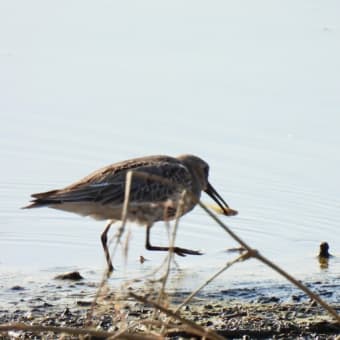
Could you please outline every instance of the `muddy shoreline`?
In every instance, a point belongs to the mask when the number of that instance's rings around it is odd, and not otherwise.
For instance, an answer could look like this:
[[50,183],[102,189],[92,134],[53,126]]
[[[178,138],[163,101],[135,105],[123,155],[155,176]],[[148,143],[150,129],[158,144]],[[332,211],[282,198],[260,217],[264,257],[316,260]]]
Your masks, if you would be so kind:
[[[333,339],[340,334],[340,325],[331,320],[320,308],[307,303],[297,304],[276,304],[236,303],[224,303],[208,299],[203,299],[193,303],[182,312],[181,316],[217,333],[223,337],[241,339],[246,337],[262,339],[303,337],[307,339]],[[118,332],[127,328],[129,324],[135,323],[152,318],[154,311],[150,306],[144,305],[131,301],[124,301],[124,306],[118,312],[114,303],[109,311],[94,313],[89,324],[87,316],[89,312],[91,302],[86,303],[78,301],[71,308],[67,307],[61,310],[47,303],[42,302],[40,306],[29,311],[21,309],[17,309],[11,312],[2,311],[0,318],[1,325],[16,322],[23,323],[27,325],[62,327],[70,327],[79,329],[89,327],[98,331]],[[24,331],[14,331],[2,333],[1,339],[42,339],[43,335],[49,334],[50,338],[54,338],[51,333]],[[180,336],[186,338],[193,337],[190,332],[172,330],[165,333],[169,338],[174,339]],[[145,328],[136,326],[131,333],[144,334]],[[340,313],[340,304],[336,308]]]
[[[275,287],[256,287],[211,291],[203,291],[181,310],[180,316],[191,321],[226,338],[241,339],[251,338],[266,339],[278,338],[335,339],[340,332],[340,326],[319,306],[288,284],[279,284]],[[136,301],[127,296],[129,292],[136,292],[151,300],[156,300],[157,290],[152,287],[150,291],[126,285],[118,290],[108,286],[103,288],[102,297],[95,299],[98,289],[98,284],[76,276],[77,280],[62,280],[52,279],[50,283],[35,287],[15,286],[10,287],[5,304],[2,304],[0,311],[0,324],[23,323],[29,326],[60,327],[70,327],[78,329],[89,327],[98,331],[115,332],[129,329],[132,334],[146,334],[144,322],[155,319],[155,309],[150,305]],[[307,284],[317,292],[340,313],[339,287],[333,283],[321,282],[311,282]],[[49,339],[58,338],[57,334],[26,330],[12,330],[1,333],[1,339],[41,339],[48,334]],[[173,291],[166,295],[167,307],[173,311],[191,292]],[[163,333],[167,338],[176,339],[180,337],[189,338],[193,335],[186,330],[181,329],[177,320],[168,332]],[[69,338],[79,338],[75,334]]]

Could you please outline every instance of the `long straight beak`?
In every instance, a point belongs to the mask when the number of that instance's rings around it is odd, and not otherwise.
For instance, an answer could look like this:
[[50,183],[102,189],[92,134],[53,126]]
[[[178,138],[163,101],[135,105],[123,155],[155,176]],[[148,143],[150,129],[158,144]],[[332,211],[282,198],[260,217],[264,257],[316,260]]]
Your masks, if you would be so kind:
[[235,210],[231,209],[221,196],[218,193],[208,181],[207,189],[205,191],[218,205],[222,210],[224,214],[224,215],[231,216],[237,215],[238,212]]

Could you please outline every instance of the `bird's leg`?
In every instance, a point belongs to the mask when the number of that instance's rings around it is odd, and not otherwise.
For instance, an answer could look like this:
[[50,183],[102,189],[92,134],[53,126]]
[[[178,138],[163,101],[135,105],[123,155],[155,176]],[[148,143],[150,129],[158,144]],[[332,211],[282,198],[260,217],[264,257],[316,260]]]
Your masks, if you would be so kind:
[[106,226],[105,229],[101,235],[101,240],[105,255],[108,267],[108,272],[111,273],[114,269],[112,264],[110,254],[107,245],[107,235],[110,228],[113,222],[114,221],[110,221]]
[[[150,242],[150,230],[152,226],[153,225],[147,225],[146,234],[146,241],[145,246],[147,250],[154,251],[170,251],[168,250],[172,248],[171,247],[157,246],[152,246]],[[180,256],[193,255],[202,255],[202,253],[198,251],[188,249],[177,247],[173,247],[172,249],[174,253],[175,253]]]

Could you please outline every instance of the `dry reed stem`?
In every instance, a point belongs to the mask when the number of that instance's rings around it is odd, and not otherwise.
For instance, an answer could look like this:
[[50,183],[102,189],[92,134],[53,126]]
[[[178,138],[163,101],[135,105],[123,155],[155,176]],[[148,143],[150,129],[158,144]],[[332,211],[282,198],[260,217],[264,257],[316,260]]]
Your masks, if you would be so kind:
[[164,324],[164,322],[160,320],[138,320],[140,321],[135,321],[133,322],[125,329],[121,331],[117,331],[113,337],[107,338],[111,340],[119,338],[120,335],[125,333],[134,328],[141,325],[159,327],[159,328],[163,326]]
[[[207,336],[202,336],[201,332],[197,330],[193,329],[188,330],[188,327],[184,326],[177,326],[175,327],[166,329],[164,336],[171,336],[172,334],[185,333],[192,336],[194,335],[196,336],[200,336],[202,340],[207,338],[205,337]],[[178,337],[180,336],[176,335],[176,338],[183,339],[183,337]],[[225,339],[224,337],[223,339]],[[164,337],[163,338],[164,340]],[[191,338],[192,340],[192,337]]]
[[179,305],[175,311],[176,314],[181,308],[182,308],[190,302],[194,296],[196,296],[199,292],[200,291],[215,279],[226,270],[232,266],[234,264],[238,262],[243,261],[249,258],[248,254],[244,253],[239,256],[233,260],[228,262],[219,270],[194,291]]
[[[131,189],[132,177],[134,173],[133,171],[129,170],[126,175],[124,198],[122,212],[121,223],[114,237],[115,239],[115,244],[112,252],[111,259],[112,261],[114,257],[118,246],[118,245],[125,230],[125,228],[127,221],[128,213],[128,209],[130,201],[130,195]],[[110,276],[111,272],[107,274]]]
[[181,190],[185,189],[186,188],[182,185],[173,181],[173,180],[163,177],[159,175],[151,174],[146,172],[129,170],[129,171],[133,172],[134,176],[139,177],[144,179],[149,180],[157,181],[161,183],[176,186],[178,189],[178,187],[182,187]]
[[122,250],[123,251],[124,265],[124,269],[126,269],[128,260],[129,249],[130,241],[132,234],[130,226],[129,226],[124,242]]
[[[125,329],[117,333],[113,336],[109,338],[111,340],[118,339],[120,335],[121,335],[128,331],[129,330],[141,325],[157,327],[160,328],[165,326],[169,327],[169,323],[161,320],[138,320],[140,321],[135,321],[129,326]],[[166,329],[166,334],[173,332],[183,332],[188,331],[188,328],[184,326],[181,327],[177,325],[172,328],[168,329]],[[161,337],[162,340],[165,337]]]
[[[161,266],[165,265],[165,272],[159,280],[157,280],[161,282],[161,287],[158,294],[157,303],[160,304],[164,296],[166,296],[165,291],[166,284],[170,273],[171,263],[173,259],[174,254],[173,250],[179,223],[179,219],[183,212],[185,200],[184,199],[186,195],[186,189],[182,192],[177,206],[175,218],[175,222],[172,233],[169,238],[169,248],[167,256],[165,260]],[[156,319],[159,312],[156,308],[153,313],[153,320]],[[163,325],[161,332],[162,333],[164,329]],[[151,325],[148,329],[151,330]]]
[[[165,322],[157,320],[142,320],[138,322],[140,323],[138,324],[146,325],[150,324],[156,327],[162,328],[160,327],[165,326],[167,327],[165,331],[162,335],[161,339],[164,339],[164,337],[175,333],[189,333],[188,331],[188,327],[184,325],[173,324],[169,324],[168,320]],[[190,329],[190,335],[193,335],[202,336],[202,335],[201,331]],[[168,318],[171,319],[170,315]],[[236,315],[240,315],[239,313]]]
[[183,191],[179,200],[178,205],[176,210],[175,221],[172,234],[170,238],[169,250],[168,252],[167,259],[166,268],[164,276],[162,280],[162,285],[160,295],[164,292],[167,281],[169,276],[171,265],[171,259],[172,261],[174,254],[174,250],[173,252],[176,237],[179,224],[179,220],[184,211],[185,197],[188,191],[184,190]]
[[[121,237],[125,229],[127,221],[128,215],[128,211],[130,200],[130,196],[132,181],[133,176],[142,178],[150,180],[158,181],[158,182],[175,186],[179,186],[178,184],[171,180],[158,175],[150,174],[144,172],[140,172],[129,170],[126,175],[123,207],[122,210],[122,222],[115,236],[116,240],[115,246],[112,253],[111,260],[112,260]],[[178,209],[180,209],[180,202],[177,208],[176,213],[176,222],[180,218],[181,214],[178,214]],[[187,192],[186,191],[183,185],[183,191]],[[112,273],[108,273],[109,276]]]
[[338,314],[337,314],[336,310],[329,305],[325,302],[316,294],[299,281],[275,264],[268,259],[257,252],[255,252],[252,256],[265,264],[283,276],[288,280],[299,288],[308,295],[309,295],[309,297],[317,302],[325,309],[335,318],[338,323],[340,323],[340,315]]
[[[169,274],[170,274],[171,262],[173,260],[174,254],[174,250],[173,252],[176,237],[179,224],[180,217],[181,217],[184,211],[185,200],[187,193],[186,189],[182,191],[182,192],[177,206],[174,225],[173,232],[170,239],[169,249],[165,274],[163,279],[162,282],[161,291],[160,289],[159,297],[157,302],[160,303],[163,296],[164,296],[165,292],[165,287],[168,280]],[[164,334],[165,328],[169,326],[167,321],[166,323],[161,329],[161,334]]]
[[[122,222],[120,227],[117,231],[115,236],[116,240],[113,252],[111,256],[111,260],[112,260],[116,250],[121,237],[124,231],[127,220],[127,215],[130,197],[131,185],[132,178],[133,172],[129,170],[126,175],[125,189],[125,193],[122,212]],[[91,320],[98,300],[102,293],[104,287],[111,274],[108,268],[104,272],[104,274],[97,291],[88,313],[87,314],[85,325],[89,326],[91,324]]]
[[[186,304],[202,289],[209,284],[218,276],[232,265],[238,262],[252,257],[256,258],[283,276],[320,304],[324,308],[340,323],[340,318],[336,311],[301,283],[283,270],[253,249],[239,237],[200,201],[197,202],[205,212],[248,252],[241,255],[232,261],[229,262],[218,271],[187,297],[177,309],[173,312],[160,305],[161,297],[164,295],[166,283],[170,272],[170,264],[173,257],[173,249],[179,221],[183,207],[185,194],[191,195],[191,199],[195,197],[189,192],[182,192],[181,201],[178,202],[176,213],[176,219],[174,229],[170,241],[168,257],[164,262],[160,268],[166,263],[166,270],[164,276],[160,279],[162,286],[159,294],[158,303],[153,302],[148,300],[144,297],[131,293],[129,295],[139,301],[153,305],[155,309],[157,309],[170,317],[180,321],[188,327],[191,332],[204,337],[206,336],[212,339],[223,339],[220,336],[194,323],[179,316],[177,312]],[[127,219],[127,214],[130,197],[130,192],[132,177],[132,170],[127,173],[123,210],[122,213],[122,222],[121,226],[117,232],[117,241],[115,245],[115,250],[124,231]],[[155,175],[134,172],[133,175],[144,178],[158,181],[169,184],[175,184],[171,180]],[[125,336],[126,329],[109,336],[115,339],[121,336]],[[161,322],[161,332],[164,333],[165,327],[169,326],[168,322]],[[105,277],[98,291],[99,293],[109,277]],[[153,324],[155,327],[157,320],[150,320],[149,325]],[[97,293],[94,304],[101,294]],[[135,325],[132,325],[127,328],[130,329]]]
[[[173,181],[160,176],[141,172],[136,172],[132,170],[129,170],[126,175],[124,198],[122,213],[122,222],[114,237],[116,240],[112,253],[111,258],[112,261],[115,254],[122,235],[125,229],[125,226],[127,221],[128,211],[130,200],[130,196],[132,181],[132,177],[134,176],[151,180],[160,181],[158,182],[174,185],[176,184]],[[111,274],[107,269],[106,269],[95,296],[90,309],[87,315],[86,320],[86,325],[90,325],[91,323],[90,319],[92,318],[95,308],[97,302],[102,293],[104,287]],[[179,219],[181,215],[178,210],[181,209],[181,205],[178,205],[176,212],[176,219],[175,230],[177,230],[178,224]],[[168,268],[165,275],[167,280],[169,274],[169,270],[170,266],[168,264]],[[158,270],[160,270],[167,261],[167,259],[165,259],[164,263],[160,266]],[[173,249],[169,249],[169,254],[173,253]],[[129,245],[125,244],[125,250],[127,251],[128,246]],[[159,279],[164,282],[164,278]],[[127,256],[127,252],[125,252],[125,256]],[[164,287],[163,289],[163,295],[164,293]],[[183,190],[185,193],[187,191]],[[165,287],[165,284],[162,285]],[[171,248],[174,246],[170,246]]]
[[340,322],[340,317],[337,313],[335,309],[334,309],[320,298],[317,294],[314,293],[308,288],[285,271],[275,264],[263,256],[256,250],[253,249],[240,238],[233,232],[231,231],[229,227],[225,224],[200,201],[198,203],[205,212],[211,217],[235,240],[243,247],[247,250],[247,254],[249,257],[253,257],[257,259],[271,268],[280,274],[304,292],[311,298],[316,301],[336,319],[339,324]]
[[172,318],[179,321],[188,327],[187,330],[189,332],[195,332],[195,334],[199,333],[199,335],[208,339],[219,340],[224,340],[224,338],[220,336],[216,333],[201,326],[191,321],[184,318],[172,311],[160,305],[155,302],[149,300],[144,297],[130,292],[129,295],[130,296],[136,300],[141,302],[145,304],[149,304],[167,315]]
[[[0,325],[0,332],[17,331],[29,331],[34,333],[49,332],[57,333],[58,334],[63,333],[75,335],[80,336],[89,335],[93,337],[100,338],[108,338],[116,334],[113,332],[99,331],[91,329],[85,328],[60,327],[52,326],[30,325],[20,323],[12,323],[8,324]],[[116,339],[137,340],[149,339],[152,340],[159,339],[159,337],[151,337],[146,335],[132,334],[125,334],[123,333]]]

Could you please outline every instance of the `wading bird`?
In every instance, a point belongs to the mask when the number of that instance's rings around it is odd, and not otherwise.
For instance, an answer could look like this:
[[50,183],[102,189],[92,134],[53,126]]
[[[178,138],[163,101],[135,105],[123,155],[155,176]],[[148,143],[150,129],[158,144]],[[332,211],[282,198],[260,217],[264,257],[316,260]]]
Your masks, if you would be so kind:
[[[130,170],[132,173],[127,214],[127,220],[135,222],[146,226],[146,249],[156,251],[168,251],[169,247],[150,245],[150,230],[153,224],[158,221],[175,219],[181,195],[186,190],[183,206],[179,214],[183,215],[193,209],[200,198],[202,190],[206,192],[218,205],[222,210],[224,214],[229,216],[236,215],[237,211],[231,209],[208,181],[209,166],[205,161],[194,155],[184,155],[173,157],[159,155],[132,159],[113,164],[98,170],[84,178],[64,188],[31,195],[33,199],[29,205],[23,208],[47,207],[75,213],[85,216],[89,216],[98,220],[110,220],[101,236],[102,245],[104,249],[109,272],[113,270],[112,264],[107,244],[107,234],[113,222],[122,220],[122,212],[124,203],[127,174]],[[202,255],[197,251],[173,246],[173,252],[180,256],[191,255]]]

